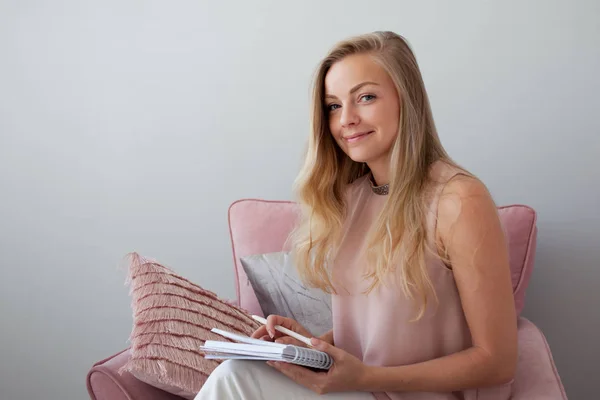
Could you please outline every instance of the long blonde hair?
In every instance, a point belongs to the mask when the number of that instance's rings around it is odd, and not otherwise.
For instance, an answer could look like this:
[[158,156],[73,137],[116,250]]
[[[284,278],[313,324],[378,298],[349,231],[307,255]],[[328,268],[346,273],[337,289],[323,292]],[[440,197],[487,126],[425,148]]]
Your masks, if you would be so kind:
[[416,319],[421,318],[427,305],[429,292],[436,295],[426,269],[426,251],[432,251],[428,248],[425,217],[426,207],[424,199],[430,166],[440,160],[457,167],[443,148],[437,133],[424,84],[414,55],[405,39],[392,32],[373,32],[344,40],[335,45],[318,66],[313,82],[311,119],[312,123],[304,164],[294,184],[294,188],[301,211],[299,223],[291,234],[292,254],[301,277],[309,284],[335,294],[328,266],[333,262],[340,241],[347,210],[345,192],[352,182],[370,172],[367,164],[354,162],[345,154],[332,137],[324,104],[324,83],[326,75],[333,64],[352,54],[367,53],[389,74],[397,89],[401,106],[397,137],[391,149],[389,195],[380,215],[372,227],[367,238],[367,257],[369,272],[365,277],[372,280],[367,293],[384,282],[386,274],[398,268],[402,290],[409,299],[419,298],[420,304]]

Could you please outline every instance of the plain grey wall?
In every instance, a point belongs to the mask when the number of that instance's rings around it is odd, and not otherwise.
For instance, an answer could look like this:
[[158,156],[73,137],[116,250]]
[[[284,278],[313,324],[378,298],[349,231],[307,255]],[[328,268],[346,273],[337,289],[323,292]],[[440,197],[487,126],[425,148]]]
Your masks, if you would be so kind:
[[124,271],[117,268],[124,254],[134,250],[162,261],[191,279],[227,298],[234,297],[233,270],[226,215],[230,202],[243,197],[288,199],[306,139],[308,123],[308,85],[316,63],[334,42],[347,36],[373,30],[393,30],[406,36],[414,47],[422,69],[443,143],[452,155],[488,183],[498,204],[525,203],[539,211],[539,247],[525,312],[545,333],[571,399],[591,399],[597,392],[600,272],[600,121],[600,7],[598,1],[304,1],[80,1],[0,0],[0,309],[0,398],[5,399],[85,399],[84,378],[92,363],[125,347],[132,321]]

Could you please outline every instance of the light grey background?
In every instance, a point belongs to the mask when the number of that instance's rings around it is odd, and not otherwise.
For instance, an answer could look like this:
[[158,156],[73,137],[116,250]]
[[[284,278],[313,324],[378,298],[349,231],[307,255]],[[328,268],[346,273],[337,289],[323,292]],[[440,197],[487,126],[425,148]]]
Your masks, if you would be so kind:
[[166,263],[189,278],[225,297],[234,297],[232,261],[226,215],[229,204],[239,198],[289,199],[307,134],[309,79],[318,61],[334,42],[349,35],[378,29],[393,30],[406,36],[414,47],[423,72],[442,140],[451,154],[488,184],[499,204],[526,203],[539,211],[539,246],[525,314],[545,332],[570,398],[587,399],[597,396],[600,260],[600,99],[600,3],[596,1],[234,1],[62,1],[0,0],[0,311],[0,399],[86,399],[85,375],[92,363],[125,347],[132,322],[124,270],[117,268],[126,252],[136,251]]

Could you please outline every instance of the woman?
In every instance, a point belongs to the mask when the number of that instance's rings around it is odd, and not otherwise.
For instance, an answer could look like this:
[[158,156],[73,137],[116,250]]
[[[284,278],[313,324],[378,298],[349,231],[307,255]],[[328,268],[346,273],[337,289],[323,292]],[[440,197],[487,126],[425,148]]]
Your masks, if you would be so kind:
[[[507,246],[494,202],[484,184],[452,161],[440,143],[417,62],[405,39],[391,32],[377,32],[348,39],[337,44],[318,67],[313,93],[312,128],[305,164],[295,185],[303,213],[301,221],[292,235],[293,253],[300,273],[309,284],[332,293],[333,330],[312,341],[314,347],[332,355],[335,364],[329,372],[316,372],[293,364],[226,361],[211,375],[197,398],[291,399],[316,398],[341,399],[508,399],[517,359],[517,331],[508,258]],[[273,329],[277,323],[308,337],[313,336],[294,320],[271,315],[252,337],[303,345]]]

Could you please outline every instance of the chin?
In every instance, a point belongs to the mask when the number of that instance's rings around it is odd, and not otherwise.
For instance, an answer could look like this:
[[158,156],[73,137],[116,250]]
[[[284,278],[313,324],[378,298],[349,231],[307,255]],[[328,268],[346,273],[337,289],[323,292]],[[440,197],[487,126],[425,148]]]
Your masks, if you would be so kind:
[[374,158],[370,155],[359,153],[349,153],[351,154],[347,154],[352,161],[359,163],[366,163],[372,160]]

